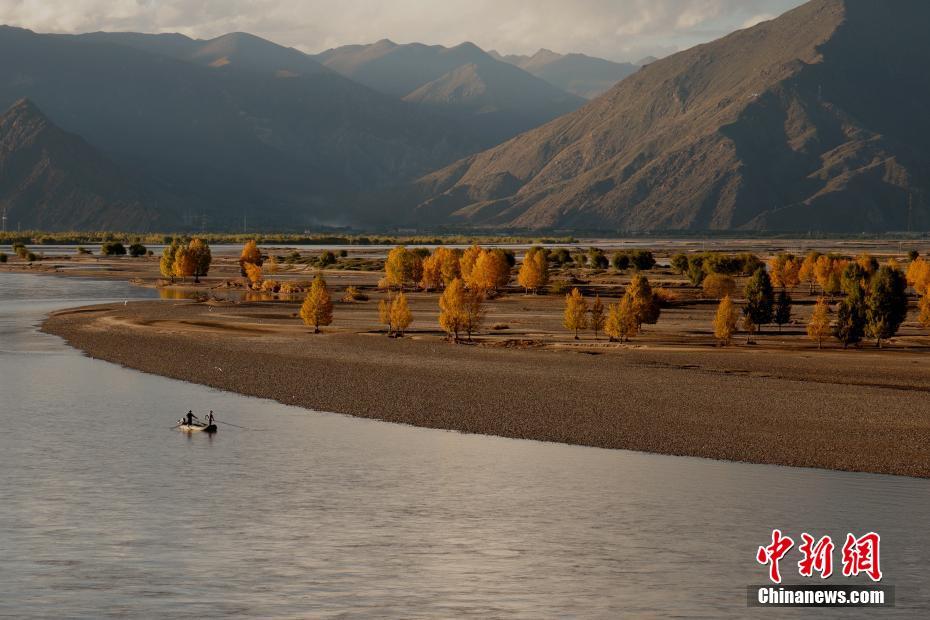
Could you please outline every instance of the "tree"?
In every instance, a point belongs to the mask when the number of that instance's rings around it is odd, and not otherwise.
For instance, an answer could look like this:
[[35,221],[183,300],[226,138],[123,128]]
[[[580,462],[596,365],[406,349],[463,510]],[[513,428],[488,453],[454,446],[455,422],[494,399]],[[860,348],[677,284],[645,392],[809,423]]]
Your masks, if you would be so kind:
[[484,250],[476,244],[465,250],[465,251],[460,258],[460,275],[464,282],[470,282],[472,271],[479,257]]
[[603,251],[599,248],[591,247],[588,251],[588,262],[592,269],[606,269],[610,264],[610,263]]
[[647,250],[635,250],[630,253],[630,262],[633,268],[637,271],[646,271],[651,269],[655,266],[656,261],[651,251]]
[[422,259],[417,253],[409,250],[404,246],[397,246],[389,252],[385,264],[385,276],[389,287],[397,287],[403,290],[404,286],[408,284],[415,286],[421,281],[423,268]]
[[412,323],[412,314],[408,305],[407,299],[402,291],[394,298],[390,308],[390,321],[394,329],[402,337],[406,329]]
[[769,262],[769,269],[768,269],[773,286],[784,288],[792,288],[798,284],[800,280],[799,275],[800,264],[791,254],[781,253],[772,257]]
[[866,317],[868,333],[876,339],[876,345],[881,348],[882,340],[893,337],[906,317],[907,311],[906,280],[900,271],[886,265],[881,267],[872,279],[866,303]]
[[129,246],[128,250],[131,257],[141,257],[146,255],[147,251],[146,246],[140,243],[134,243]]
[[605,331],[608,335],[611,341],[618,340],[623,343],[625,339],[629,339],[637,334],[638,330],[632,296],[626,295],[617,303],[610,306],[605,327]]
[[101,245],[101,253],[106,256],[122,256],[127,254],[127,250],[123,244],[119,242],[106,242]]
[[463,328],[467,334],[470,342],[472,338],[472,334],[480,330],[482,324],[485,317],[484,302],[484,295],[479,291],[466,291],[464,299],[464,319]]
[[630,296],[636,324],[636,330],[638,334],[643,324],[654,324],[658,321],[661,311],[658,299],[655,296],[648,280],[645,276],[637,274],[632,279],[630,284],[625,292],[625,296]]
[[605,308],[598,295],[597,294],[590,310],[590,328],[594,331],[595,340],[598,340],[598,333],[604,328],[606,319],[605,314]]
[[441,266],[441,274],[443,286],[446,287],[454,280],[461,277],[461,273],[460,262],[462,254],[461,250],[438,247],[434,253]]
[[525,289],[526,294],[531,290],[535,294],[548,283],[548,259],[546,250],[543,248],[531,248],[525,255],[518,274],[518,284]]
[[171,245],[165,245],[159,265],[162,276],[169,278],[173,283],[175,275],[174,266],[176,252],[182,246],[176,241],[172,241]]
[[627,270],[630,266],[630,255],[625,252],[615,252],[612,257],[611,263],[614,269],[618,271],[623,271]]
[[195,279],[195,283],[199,283],[199,278],[207,275],[212,261],[212,255],[209,245],[199,238],[195,238],[189,243],[188,250],[194,264],[193,275]]
[[920,255],[919,251],[914,249],[913,249],[908,252],[907,256],[909,261],[913,261],[917,259]]
[[255,288],[261,283],[263,278],[262,267],[253,263],[248,263],[244,263],[244,269],[246,273],[246,277],[251,287]]
[[427,292],[433,289],[438,289],[442,286],[441,258],[435,252],[423,260],[422,265],[422,276],[418,286]]
[[919,312],[919,321],[924,328],[930,328],[930,286],[929,286],[923,290],[923,294],[918,304]]
[[754,326],[761,326],[772,322],[774,306],[774,294],[770,278],[765,268],[761,266],[753,275],[747,283],[744,291],[747,302],[743,312],[751,321]]
[[579,339],[578,331],[586,329],[588,323],[587,319],[588,305],[578,288],[573,288],[570,294],[566,295],[566,307],[565,307],[563,324],[566,329],[573,331],[575,340]]
[[917,258],[909,264],[906,274],[906,279],[909,285],[913,287],[915,291],[921,294],[927,290],[928,285],[930,285],[930,264],[922,258]]
[[878,270],[879,266],[878,260],[866,253],[863,253],[856,258],[855,263],[860,266],[867,276],[870,276]]
[[196,267],[194,258],[190,251],[182,246],[175,251],[173,266],[174,275],[182,280],[193,275]]
[[819,252],[810,252],[805,257],[799,268],[799,282],[809,284],[809,294],[813,294],[813,288],[814,284],[817,280],[815,270],[817,261],[820,256]]
[[467,316],[465,296],[465,286],[462,278],[455,278],[445,289],[439,300],[440,311],[439,318],[440,325],[456,343],[459,338],[459,334],[463,329],[467,320]]
[[496,293],[510,282],[511,271],[506,254],[500,249],[482,251],[479,255],[466,282],[469,289],[480,292],[484,295]]
[[393,335],[394,330],[393,323],[393,319],[391,314],[392,306],[392,301],[389,299],[381,299],[379,302],[379,322],[382,324],[387,326],[388,330],[387,332],[389,336]]
[[301,307],[300,316],[305,324],[314,328],[314,333],[320,333],[320,327],[330,325],[333,320],[333,306],[327,285],[322,275],[318,274],[312,284]]
[[753,344],[752,338],[758,329],[758,326],[753,322],[752,318],[744,313],[742,320],[743,330],[747,333],[747,337],[746,344]]
[[239,262],[241,275],[244,277],[247,276],[245,264],[252,264],[261,267],[263,263],[260,249],[259,249],[255,240],[250,240],[245,243],[240,254]]
[[830,333],[830,326],[829,307],[825,298],[820,296],[816,304],[811,318],[807,327],[807,333],[810,339],[817,342],[818,349],[822,348],[822,342]]
[[792,309],[792,301],[790,296],[784,289],[779,292],[775,305],[774,314],[774,321],[779,327],[779,331],[781,331],[782,327],[791,321]]
[[738,309],[732,301],[729,295],[723,297],[719,305],[715,316],[714,327],[714,334],[717,340],[724,346],[728,346],[736,332],[738,320]]
[[672,256],[670,260],[670,265],[674,271],[681,275],[685,275],[687,273],[689,264],[688,256],[682,253],[680,253]]
[[705,270],[704,259],[705,257],[701,255],[693,255],[688,257],[688,264],[687,275],[693,286],[701,286],[702,283],[707,274]]
[[716,273],[712,273],[705,278],[702,285],[703,291],[705,296],[712,299],[720,299],[731,296],[735,293],[736,287],[736,282],[732,277]]
[[849,345],[860,343],[865,333],[865,311],[861,299],[855,299],[847,297],[838,304],[836,322],[833,329],[833,336],[842,343],[845,350]]

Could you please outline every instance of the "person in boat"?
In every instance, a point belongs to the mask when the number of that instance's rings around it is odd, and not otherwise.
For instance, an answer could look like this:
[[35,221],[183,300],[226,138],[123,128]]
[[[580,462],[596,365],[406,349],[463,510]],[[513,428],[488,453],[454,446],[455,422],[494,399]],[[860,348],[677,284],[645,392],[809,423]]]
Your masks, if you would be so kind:
[[196,416],[192,413],[192,410],[189,410],[185,417],[185,422],[188,426],[192,426],[193,425],[193,421]]
[[214,425],[214,422],[215,418],[212,410],[211,409],[209,413],[207,425],[210,426]]

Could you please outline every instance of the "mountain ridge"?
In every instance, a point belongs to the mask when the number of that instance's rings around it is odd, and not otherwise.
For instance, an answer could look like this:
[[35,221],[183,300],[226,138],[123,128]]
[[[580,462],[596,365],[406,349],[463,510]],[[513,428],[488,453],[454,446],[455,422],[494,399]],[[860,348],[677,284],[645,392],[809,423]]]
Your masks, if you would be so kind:
[[[905,0],[899,6],[907,15],[899,18],[862,0],[814,0],[773,20],[649,64],[585,107],[487,151],[469,157],[421,179],[417,189],[427,197],[416,210],[416,219],[445,224],[518,228],[610,228],[626,230],[786,229],[797,230],[896,230],[930,225],[925,196],[928,184],[925,171],[930,145],[908,126],[926,128],[928,80],[914,65],[914,51],[928,50],[912,24],[928,22],[930,9],[915,0]],[[911,87],[909,98],[888,98],[886,93],[900,91],[905,82]]]

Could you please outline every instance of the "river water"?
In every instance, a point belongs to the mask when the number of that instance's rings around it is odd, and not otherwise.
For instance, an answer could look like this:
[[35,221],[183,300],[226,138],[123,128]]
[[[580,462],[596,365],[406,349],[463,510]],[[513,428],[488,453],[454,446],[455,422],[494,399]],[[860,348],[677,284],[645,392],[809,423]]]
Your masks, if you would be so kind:
[[[425,430],[304,410],[145,374],[88,358],[35,328],[48,311],[95,301],[144,297],[152,293],[120,283],[0,273],[0,618],[137,617],[148,618],[277,617],[671,617],[873,617],[877,610],[751,610],[746,607],[746,585],[766,583],[766,569],[755,562],[755,552],[777,526],[797,539],[803,530],[842,539],[847,531],[881,533],[884,583],[897,586],[897,609],[879,610],[882,617],[930,616],[929,542],[930,481],[667,457]],[[254,430],[221,425],[217,436],[188,436],[169,429],[188,408],[217,411],[220,420]],[[788,581],[798,582],[793,554],[781,564]],[[834,577],[830,583],[863,583]]]

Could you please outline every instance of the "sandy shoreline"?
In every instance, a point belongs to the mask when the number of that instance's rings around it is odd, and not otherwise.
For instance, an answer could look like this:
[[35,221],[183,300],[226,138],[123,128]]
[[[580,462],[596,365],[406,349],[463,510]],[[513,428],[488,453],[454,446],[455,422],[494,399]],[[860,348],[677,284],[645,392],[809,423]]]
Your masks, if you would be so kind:
[[652,350],[605,345],[576,350],[453,345],[426,331],[401,340],[351,330],[312,336],[294,318],[295,304],[221,304],[162,302],[139,302],[62,311],[52,315],[42,327],[92,356],[143,371],[308,408],[435,428],[582,445],[760,463],[930,477],[930,380],[921,355],[888,355],[864,351],[778,354],[747,350]]

